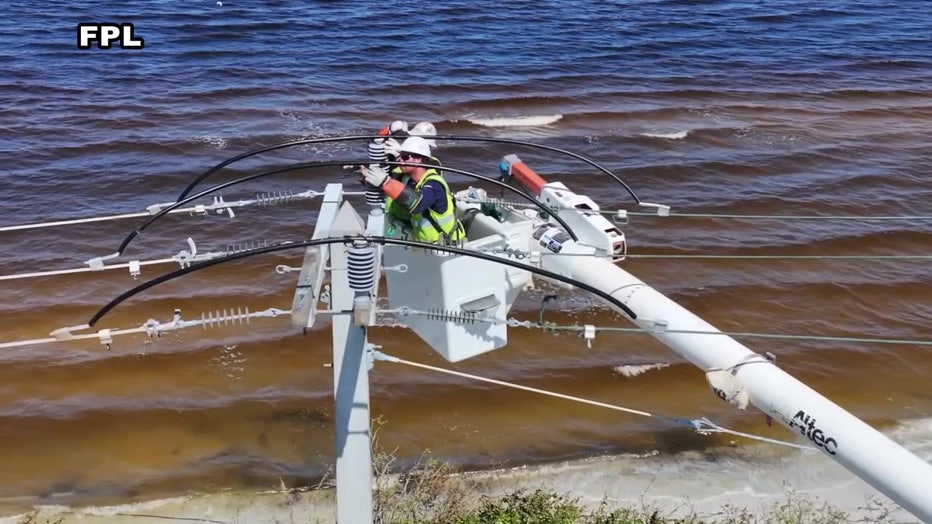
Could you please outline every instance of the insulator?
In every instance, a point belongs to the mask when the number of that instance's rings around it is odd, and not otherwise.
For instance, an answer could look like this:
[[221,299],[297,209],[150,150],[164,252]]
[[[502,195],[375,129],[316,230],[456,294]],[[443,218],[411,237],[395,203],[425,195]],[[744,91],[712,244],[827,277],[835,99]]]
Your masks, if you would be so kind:
[[537,207],[527,202],[516,201],[500,198],[487,197],[481,198],[477,195],[468,195],[464,200],[473,203],[491,204],[492,205],[508,207]]
[[295,196],[292,190],[284,190],[286,191],[281,191],[265,193],[260,193],[256,195],[257,204],[261,207],[269,207],[286,203],[295,200]]
[[225,248],[225,255],[231,255],[236,253],[267,247],[271,244],[267,239],[262,241],[256,241],[231,244],[227,244]]
[[384,139],[374,139],[368,143],[368,156],[370,163],[383,164],[386,160],[386,155],[384,147]]
[[[386,160],[386,155],[384,147],[384,139],[378,138],[369,142],[368,147],[368,158],[372,167],[377,165],[387,169]],[[367,183],[365,186],[365,197],[366,203],[373,206],[380,205],[385,202],[385,195],[380,189]]]
[[214,310],[201,313],[201,325],[203,329],[214,328],[222,325],[224,326],[249,323],[250,319],[250,314],[248,306],[244,309],[239,307],[234,311],[225,309],[221,310]]
[[376,248],[366,243],[360,243],[354,242],[352,245],[347,247],[347,272],[350,288],[356,291],[368,291],[372,289],[375,283],[376,277]]
[[385,202],[385,194],[378,188],[367,183],[365,185],[365,199],[367,204],[374,206],[378,206]]
[[475,313],[437,309],[429,309],[422,315],[428,318],[434,320],[452,322],[460,324],[471,324],[476,323],[479,319]]
[[535,207],[527,202],[521,202],[498,198],[487,198],[484,203],[509,207]]

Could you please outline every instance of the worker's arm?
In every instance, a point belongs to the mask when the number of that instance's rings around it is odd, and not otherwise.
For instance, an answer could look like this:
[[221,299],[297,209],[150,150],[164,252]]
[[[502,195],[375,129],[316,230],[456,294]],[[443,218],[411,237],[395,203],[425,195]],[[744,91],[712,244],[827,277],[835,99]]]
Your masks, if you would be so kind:
[[[446,202],[443,187],[438,183],[433,181],[429,181],[423,185],[419,192],[397,180],[388,178],[381,187],[384,192],[390,197],[401,204],[413,214],[421,214],[433,207],[437,212],[442,213],[446,211],[445,206]],[[444,209],[436,209],[441,206]],[[440,201],[444,205],[439,205]]]

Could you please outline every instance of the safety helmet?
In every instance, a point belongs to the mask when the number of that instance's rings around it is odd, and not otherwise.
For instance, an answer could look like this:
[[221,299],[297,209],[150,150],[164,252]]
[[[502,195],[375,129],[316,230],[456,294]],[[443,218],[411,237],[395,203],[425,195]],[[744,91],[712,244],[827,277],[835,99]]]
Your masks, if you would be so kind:
[[418,155],[428,160],[431,156],[431,150],[427,140],[419,136],[411,136],[403,141],[400,148],[400,153],[408,153]]
[[395,135],[401,132],[408,133],[408,123],[404,121],[396,120],[391,123],[389,127],[389,132],[391,135]]
[[[437,136],[436,127],[430,122],[420,122],[413,127],[410,131],[410,135],[414,136],[429,137]],[[427,137],[426,140],[430,147],[436,147],[436,141]]]

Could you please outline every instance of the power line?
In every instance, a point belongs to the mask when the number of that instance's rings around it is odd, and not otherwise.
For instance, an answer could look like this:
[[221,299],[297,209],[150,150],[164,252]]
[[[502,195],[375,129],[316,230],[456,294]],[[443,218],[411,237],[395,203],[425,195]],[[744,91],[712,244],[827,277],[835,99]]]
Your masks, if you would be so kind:
[[94,333],[84,333],[76,334],[72,332],[90,328],[87,324],[56,329],[51,333],[51,337],[0,343],[0,349],[45,344],[64,341],[93,339],[97,339],[109,349],[115,336],[144,333],[154,338],[160,336],[166,332],[197,326],[208,328],[248,323],[254,318],[273,318],[283,315],[290,314],[290,310],[274,308],[251,312],[246,308],[216,310],[202,313],[200,319],[192,320],[182,320],[180,310],[175,310],[175,315],[172,321],[164,323],[151,319],[139,327],[122,329],[101,329]]
[[537,323],[529,321],[522,321],[512,318],[507,321],[509,326],[520,327],[537,328],[547,331],[597,332],[601,331],[608,332],[659,334],[673,333],[678,334],[717,335],[735,337],[764,338],[824,342],[866,343],[908,345],[932,346],[932,340],[854,337],[787,334],[754,332],[738,332],[667,329],[663,324],[657,324],[655,329],[584,325],[559,325],[551,322]]
[[816,451],[812,447],[745,433],[730,430],[712,423],[708,419],[690,420],[629,408],[617,405],[531,387],[434,366],[423,364],[394,357],[372,349],[371,354],[374,360],[384,361],[437,372],[529,392],[626,413],[643,417],[663,419],[680,426],[688,427],[701,434],[715,432],[731,434],[765,442],[787,446],[808,451]]
[[[220,214],[227,213],[230,217],[234,216],[233,209],[254,206],[267,207],[296,201],[316,198],[323,195],[321,191],[309,190],[296,193],[290,190],[256,194],[256,198],[233,201],[225,201],[222,196],[215,196],[211,204],[201,204],[170,210],[167,214],[187,213],[195,215]],[[153,204],[147,207],[145,212],[140,212],[63,220],[0,227],[0,232],[5,232],[91,223],[153,216],[164,208],[175,204],[175,202]],[[343,195],[362,195],[364,192],[344,192]]]
[[[932,216],[925,215],[881,216],[835,215],[764,215],[742,214],[715,214],[693,213],[678,213],[670,212],[665,218],[719,218],[734,219],[765,220],[831,220],[864,221],[891,221],[908,220],[921,221],[932,220]],[[655,213],[635,212],[626,212],[630,216],[653,217],[663,216]],[[604,214],[617,215],[616,211],[599,211]]]
[[[734,255],[712,254],[650,254],[628,253],[624,257],[636,259],[698,259],[775,260],[785,259],[790,260],[925,260],[932,260],[932,255]],[[538,257],[551,257],[558,256],[604,258],[613,258],[617,255],[611,254],[602,255],[587,253],[574,253],[550,252],[545,249],[538,251],[530,251],[513,248],[481,248],[476,251],[486,252],[494,254],[503,254],[521,260],[528,258],[534,260]]]
[[626,258],[657,259],[724,259],[747,260],[778,260],[782,259],[791,260],[932,260],[932,255],[732,255],[710,254],[684,254],[680,255],[672,254],[668,255],[662,254],[626,254]]

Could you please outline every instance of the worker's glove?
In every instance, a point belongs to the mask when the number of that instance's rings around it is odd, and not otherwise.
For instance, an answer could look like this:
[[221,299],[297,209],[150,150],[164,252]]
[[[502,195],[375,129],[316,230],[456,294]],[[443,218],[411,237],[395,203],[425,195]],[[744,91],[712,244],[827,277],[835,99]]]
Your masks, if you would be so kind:
[[385,154],[393,157],[398,158],[400,151],[400,143],[394,138],[387,138],[384,142],[384,150]]
[[365,182],[375,187],[381,187],[388,178],[388,173],[382,167],[376,166],[363,166],[362,171]]

